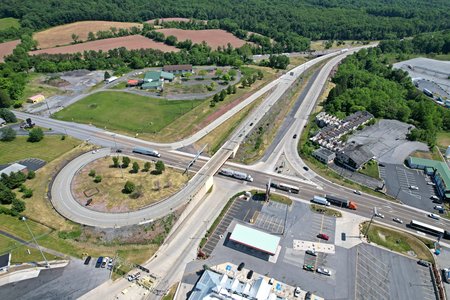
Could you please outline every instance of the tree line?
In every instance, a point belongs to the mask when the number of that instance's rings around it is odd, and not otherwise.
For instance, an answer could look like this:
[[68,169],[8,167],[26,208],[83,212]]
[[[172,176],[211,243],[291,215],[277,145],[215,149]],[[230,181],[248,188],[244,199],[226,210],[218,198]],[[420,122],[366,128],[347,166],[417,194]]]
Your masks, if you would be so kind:
[[450,14],[448,7],[448,0],[434,0],[432,4],[419,0],[410,0],[406,2],[402,0],[385,1],[381,0],[282,0],[278,1],[260,0],[237,1],[229,0],[201,0],[193,1],[171,0],[123,0],[119,1],[91,0],[76,2],[69,0],[59,0],[57,6],[53,0],[24,0],[20,1],[10,0],[3,0],[0,9],[0,17],[14,17],[20,19],[22,28],[36,30],[83,20],[128,21],[140,22],[163,17],[183,17],[204,20],[214,20],[223,21],[228,19],[230,24],[242,30],[256,32],[280,42],[290,43],[294,36],[301,36],[316,40],[323,39],[343,40],[348,39],[380,39],[399,38],[426,32],[448,29]]
[[407,54],[418,53],[431,54],[429,53],[442,54],[446,54],[450,53],[450,30],[437,32],[420,34],[416,36],[411,39],[395,40],[388,40],[380,42],[379,46],[383,52],[388,53],[402,53]]
[[420,140],[426,142],[431,146],[435,145],[437,132],[442,130],[450,131],[450,110],[436,104],[428,98],[414,86],[407,72],[399,69],[394,69],[388,63],[387,58],[383,56],[382,48],[364,49],[355,54],[348,57],[343,61],[332,80],[336,85],[330,92],[326,101],[325,110],[340,117],[344,117],[356,111],[367,110],[377,118],[393,119],[412,124],[418,127],[410,132],[409,139],[414,140]]

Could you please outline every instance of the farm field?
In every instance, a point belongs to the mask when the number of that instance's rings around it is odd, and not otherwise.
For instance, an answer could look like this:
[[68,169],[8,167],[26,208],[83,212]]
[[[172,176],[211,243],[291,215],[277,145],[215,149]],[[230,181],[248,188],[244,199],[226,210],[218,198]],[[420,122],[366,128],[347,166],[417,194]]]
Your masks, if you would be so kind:
[[73,41],[72,34],[78,35],[80,41],[86,41],[89,32],[94,32],[109,30],[112,26],[118,29],[123,28],[130,28],[134,26],[138,27],[143,26],[139,23],[123,22],[99,21],[80,21],[82,22],[77,22],[54,27],[34,34],[34,38],[38,43],[38,48],[42,49],[71,44]]
[[11,27],[18,28],[20,27],[19,20],[14,18],[8,17],[10,18],[1,18],[0,21],[0,30],[3,30]]
[[157,29],[156,31],[163,33],[166,37],[172,35],[177,37],[178,41],[183,41],[189,38],[194,43],[201,44],[204,40],[211,48],[216,49],[220,46],[222,47],[227,45],[229,42],[234,48],[238,48],[244,45],[246,41],[240,39],[228,32],[220,29],[202,30],[186,30],[174,28]]
[[30,52],[31,55],[36,55],[45,53],[50,54],[62,54],[75,53],[79,52],[82,53],[87,50],[100,51],[98,50],[106,51],[117,48],[124,47],[129,50],[138,49],[156,49],[160,50],[164,52],[177,52],[180,50],[172,46],[166,45],[163,43],[156,42],[140,35],[133,35],[129,36],[105,39],[88,42],[77,44],[65,46],[39,50]]
[[12,53],[14,49],[20,42],[20,40],[13,40],[15,41],[3,42],[5,43],[0,43],[0,62],[3,62],[5,56],[12,54]]
[[58,119],[72,121],[72,117],[75,122],[86,123],[92,123],[93,125],[119,131],[130,134],[155,132],[159,132],[163,128],[198,105],[203,102],[198,100],[178,101],[158,99],[122,92],[100,92],[89,96],[78,102],[60,111],[53,116]]

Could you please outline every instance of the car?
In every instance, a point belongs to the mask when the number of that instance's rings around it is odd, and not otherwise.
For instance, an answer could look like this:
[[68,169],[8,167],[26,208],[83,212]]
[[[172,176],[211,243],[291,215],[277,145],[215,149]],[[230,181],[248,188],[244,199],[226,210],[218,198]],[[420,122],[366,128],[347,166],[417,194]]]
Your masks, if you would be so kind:
[[294,297],[298,297],[300,295],[301,291],[300,287],[296,287],[294,290]]
[[274,278],[270,278],[268,282],[269,285],[273,285],[274,282]]
[[408,189],[414,190],[418,190],[420,189],[416,186],[412,185],[408,187],[410,188]]
[[101,268],[105,268],[106,265],[109,260],[109,257],[104,257],[101,264]]
[[322,240],[327,240],[327,241],[329,240],[329,236],[328,235],[323,233],[320,233],[316,236],[319,238],[324,239]]
[[306,253],[307,254],[314,256],[317,256],[317,253],[313,250],[307,250],[305,251]]
[[434,205],[434,209],[437,210],[444,210],[444,207],[440,205],[436,205],[435,207]]
[[297,134],[294,134],[293,137],[293,139],[296,139],[297,138]]
[[249,279],[251,279],[253,275],[254,271],[253,273],[253,270],[250,270],[247,274],[246,278]]
[[421,259],[421,261],[420,259],[417,263],[420,265],[427,267],[429,267],[429,262],[426,261]]
[[357,190],[354,190],[353,193],[359,195],[361,195],[361,192]]
[[253,122],[249,124],[249,126],[253,126],[254,123]]
[[116,149],[117,154],[118,153],[122,153],[122,149]]
[[97,152],[97,150],[92,150],[92,154],[98,153]]
[[311,271],[314,272],[315,270],[314,266],[312,265],[304,264],[303,267],[303,269],[307,271]]
[[97,260],[95,267],[96,268],[100,268],[103,261],[103,257],[101,255]]
[[312,294],[310,291],[308,291],[305,296],[305,300],[311,300]]
[[309,171],[309,168],[306,166],[305,166],[302,168],[306,171]]
[[84,264],[87,265],[88,265],[91,259],[91,256],[89,256],[85,259]]
[[238,266],[237,270],[240,271],[245,267],[245,263],[243,262],[241,262]]
[[427,181],[427,185],[435,186],[436,184],[433,182],[429,181],[428,183]]
[[324,275],[331,276],[331,272],[330,270],[323,267],[319,267],[317,270],[317,273]]
[[134,280],[134,276],[132,275],[128,275],[127,280],[131,282],[132,281]]
[[378,212],[373,215],[380,218],[384,218],[384,215]]
[[133,275],[134,276],[134,280],[135,278],[136,280],[140,278],[141,274],[142,273],[138,272]]
[[399,223],[399,224],[403,224],[403,221],[400,219],[396,217],[397,218],[393,218],[393,221]]
[[439,197],[438,197],[434,195],[433,194],[430,198],[430,199],[435,200],[440,200]]
[[431,219],[439,220],[440,218],[438,215],[431,213],[427,215],[429,216],[427,217],[433,218]]

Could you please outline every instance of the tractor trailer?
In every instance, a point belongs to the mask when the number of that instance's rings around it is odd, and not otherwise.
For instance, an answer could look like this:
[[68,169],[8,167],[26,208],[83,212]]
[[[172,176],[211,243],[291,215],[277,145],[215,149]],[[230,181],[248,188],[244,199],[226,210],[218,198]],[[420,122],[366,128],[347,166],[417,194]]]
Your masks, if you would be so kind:
[[245,181],[253,182],[253,177],[245,173],[236,171],[229,169],[221,169],[219,172],[219,174],[226,176],[231,177],[242,180],[247,180]]
[[356,211],[357,207],[356,203],[353,202],[345,199],[330,195],[326,195],[325,197],[330,203],[340,207],[351,209]]
[[325,198],[320,196],[314,196],[312,200],[312,202],[323,205],[328,206],[330,206],[330,202]]

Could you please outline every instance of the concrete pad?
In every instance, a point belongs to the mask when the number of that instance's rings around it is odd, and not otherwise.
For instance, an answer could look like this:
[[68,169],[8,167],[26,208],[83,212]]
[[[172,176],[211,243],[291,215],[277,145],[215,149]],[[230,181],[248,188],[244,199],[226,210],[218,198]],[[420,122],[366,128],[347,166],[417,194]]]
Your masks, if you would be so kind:
[[293,243],[293,249],[296,250],[304,251],[309,250],[313,250],[316,252],[328,253],[333,254],[335,253],[335,246],[331,244],[322,243],[318,242],[314,242],[299,240],[294,240]]
[[276,251],[275,255],[271,256],[269,256],[269,260],[268,261],[272,263],[276,263],[278,259],[281,249],[281,246],[279,245]]
[[[336,218],[335,240],[334,243],[336,246],[340,246],[344,248],[349,249],[363,242],[359,237],[360,235],[359,226],[356,226],[364,221],[368,221],[369,219],[364,217],[352,214],[341,210],[342,216],[341,218]],[[344,231],[346,234],[346,241],[342,241],[341,235]]]
[[0,286],[2,286],[11,283],[29,279],[38,277],[40,273],[40,269],[38,268],[31,268],[33,269],[29,269],[17,271],[13,273],[8,274],[4,274],[6,275],[0,277]]

